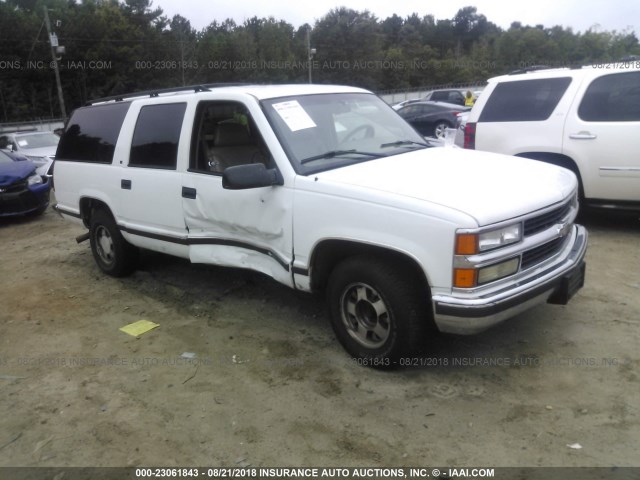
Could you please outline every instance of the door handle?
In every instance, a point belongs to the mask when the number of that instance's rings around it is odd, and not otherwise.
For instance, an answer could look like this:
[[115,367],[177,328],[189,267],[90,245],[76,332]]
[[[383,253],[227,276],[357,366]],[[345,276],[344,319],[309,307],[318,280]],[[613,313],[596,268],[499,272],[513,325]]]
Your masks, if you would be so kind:
[[190,199],[196,199],[196,194],[197,192],[195,188],[186,187],[182,187],[182,197]]
[[582,131],[577,133],[569,135],[569,138],[579,140],[581,140],[596,139],[598,135],[592,134],[589,132]]
[[132,181],[131,180],[123,179],[121,181],[121,189],[126,189],[131,190],[132,185]]

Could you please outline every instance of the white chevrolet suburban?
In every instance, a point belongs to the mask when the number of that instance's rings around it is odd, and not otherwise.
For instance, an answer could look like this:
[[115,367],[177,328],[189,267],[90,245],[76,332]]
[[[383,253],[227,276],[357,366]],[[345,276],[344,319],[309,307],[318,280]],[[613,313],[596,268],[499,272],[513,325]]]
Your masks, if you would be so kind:
[[102,99],[73,112],[58,147],[54,173],[57,212],[86,226],[96,264],[107,274],[121,276],[133,271],[139,247],[203,263],[251,269],[265,274],[296,290],[326,292],[333,329],[347,351],[366,365],[389,368],[420,348],[427,334],[435,330],[466,334],[480,331],[537,304],[546,302],[564,304],[584,283],[587,230],[573,223],[578,209],[578,182],[571,171],[534,161],[460,149],[431,147],[394,111],[373,93],[358,88],[314,85],[234,86],[207,85]]

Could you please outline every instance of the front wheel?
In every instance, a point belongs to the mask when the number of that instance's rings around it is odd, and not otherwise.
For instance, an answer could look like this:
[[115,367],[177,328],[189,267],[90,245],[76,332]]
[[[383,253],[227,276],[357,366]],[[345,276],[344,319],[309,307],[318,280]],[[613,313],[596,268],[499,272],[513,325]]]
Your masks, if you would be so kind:
[[427,300],[429,294],[420,287],[421,283],[409,272],[386,260],[365,256],[348,258],[337,266],[330,276],[327,294],[331,316],[332,327],[338,339],[348,353],[365,365],[382,368],[395,367],[400,356],[416,353],[425,340],[425,335],[428,330],[430,313]]
[[125,240],[119,230],[112,216],[104,210],[101,209],[94,212],[91,217],[90,224],[90,240],[92,252],[95,260],[100,269],[104,272],[112,276],[118,277],[125,276],[133,272],[136,267],[138,256],[138,249]]

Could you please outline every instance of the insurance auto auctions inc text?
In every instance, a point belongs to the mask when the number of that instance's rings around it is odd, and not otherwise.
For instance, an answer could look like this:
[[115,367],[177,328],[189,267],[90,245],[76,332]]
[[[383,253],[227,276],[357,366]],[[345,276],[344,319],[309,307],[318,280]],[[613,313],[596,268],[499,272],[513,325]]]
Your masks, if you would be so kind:
[[469,478],[480,477],[491,478],[495,476],[494,468],[449,468],[445,469],[429,468],[410,468],[404,467],[402,468],[262,468],[256,469],[257,476],[263,478],[365,478],[369,479],[392,478]]

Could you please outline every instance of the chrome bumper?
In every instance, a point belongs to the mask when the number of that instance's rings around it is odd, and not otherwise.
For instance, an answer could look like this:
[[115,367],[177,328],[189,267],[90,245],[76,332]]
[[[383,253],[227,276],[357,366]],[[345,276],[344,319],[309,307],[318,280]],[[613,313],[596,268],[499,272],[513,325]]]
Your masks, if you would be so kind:
[[583,226],[575,225],[575,236],[562,261],[531,277],[515,283],[513,287],[492,295],[460,298],[453,295],[433,295],[433,304],[436,324],[440,331],[448,333],[465,334],[477,333],[542,303],[566,304],[573,294],[577,292],[584,284],[585,264],[584,259],[586,251],[588,234]]

